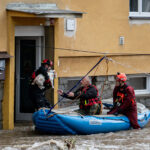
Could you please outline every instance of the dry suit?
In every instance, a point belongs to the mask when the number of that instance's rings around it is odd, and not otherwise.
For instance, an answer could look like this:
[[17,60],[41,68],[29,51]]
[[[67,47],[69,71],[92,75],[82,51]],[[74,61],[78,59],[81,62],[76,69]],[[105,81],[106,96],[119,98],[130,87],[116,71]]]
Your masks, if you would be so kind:
[[129,120],[131,125],[134,129],[136,129],[140,128],[140,127],[137,120],[137,105],[135,100],[135,96],[134,89],[130,86],[128,86],[125,82],[124,86],[120,87],[121,86],[117,86],[114,88],[113,95],[113,100],[114,106],[110,112],[107,113],[110,114],[114,114],[116,113],[123,114],[128,117]]

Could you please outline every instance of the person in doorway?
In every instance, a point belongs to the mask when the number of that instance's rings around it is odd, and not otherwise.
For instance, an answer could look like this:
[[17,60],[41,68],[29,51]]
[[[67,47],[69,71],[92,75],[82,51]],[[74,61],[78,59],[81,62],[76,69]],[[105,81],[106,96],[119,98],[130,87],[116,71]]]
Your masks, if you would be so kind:
[[80,101],[79,108],[79,113],[83,114],[84,115],[93,115],[100,114],[101,110],[101,102],[98,97],[99,95],[99,93],[96,87],[96,86],[90,84],[90,80],[88,76],[87,76],[81,80],[81,87],[77,90],[74,92],[65,93],[61,90],[58,90],[59,95],[61,95],[63,97],[70,99],[78,99],[79,97]]
[[116,85],[113,92],[113,108],[106,114],[123,114],[128,117],[129,120],[131,125],[134,129],[139,129],[140,127],[137,120],[137,105],[135,99],[135,95],[134,90],[130,85],[129,87],[126,83],[127,78],[125,74],[123,73],[117,73],[116,78]]
[[49,102],[46,98],[45,95],[45,91],[51,87],[51,83],[50,78],[48,74],[48,71],[50,71],[52,66],[53,66],[53,62],[47,59],[44,59],[41,64],[41,65],[38,69],[33,72],[30,83],[30,97],[35,107],[35,109],[37,109],[38,111],[38,109],[43,107],[50,108],[51,106]]

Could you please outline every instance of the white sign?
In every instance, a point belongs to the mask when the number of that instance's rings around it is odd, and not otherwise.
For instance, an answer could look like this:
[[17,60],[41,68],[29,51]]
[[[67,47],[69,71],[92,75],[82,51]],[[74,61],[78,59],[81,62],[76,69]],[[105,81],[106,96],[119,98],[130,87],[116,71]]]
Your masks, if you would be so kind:
[[67,22],[66,26],[66,30],[69,31],[74,31],[75,29],[75,20],[73,19],[67,19],[66,24]]

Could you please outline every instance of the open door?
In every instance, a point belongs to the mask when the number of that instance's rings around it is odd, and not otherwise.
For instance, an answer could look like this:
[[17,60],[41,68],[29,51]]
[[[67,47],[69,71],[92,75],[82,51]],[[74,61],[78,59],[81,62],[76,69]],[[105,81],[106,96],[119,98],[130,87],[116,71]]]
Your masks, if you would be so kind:
[[16,37],[16,77],[15,82],[16,80],[16,86],[15,91],[16,89],[15,100],[15,119],[18,120],[31,120],[32,118],[32,113],[34,112],[34,108],[32,103],[29,97],[29,83],[32,72],[40,66],[41,60],[41,47],[38,45],[41,45],[41,37]]

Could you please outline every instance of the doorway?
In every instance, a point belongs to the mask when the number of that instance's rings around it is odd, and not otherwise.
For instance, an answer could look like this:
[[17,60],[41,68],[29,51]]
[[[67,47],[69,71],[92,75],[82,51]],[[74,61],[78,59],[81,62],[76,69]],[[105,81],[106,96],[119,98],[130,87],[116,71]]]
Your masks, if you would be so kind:
[[16,44],[16,57],[15,61],[16,59],[15,65],[16,63],[15,69],[15,81],[16,85],[15,90],[15,120],[31,120],[32,118],[32,113],[34,112],[34,108],[32,103],[29,97],[29,85],[31,76],[34,70],[38,68],[40,66],[42,57],[42,49],[40,45],[42,44],[42,38],[40,37],[16,37],[15,42],[16,40],[15,46]]

